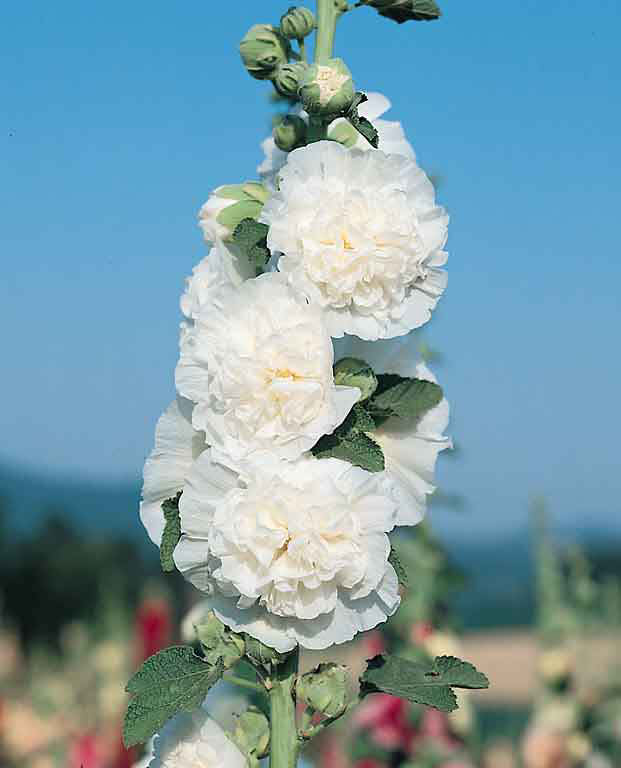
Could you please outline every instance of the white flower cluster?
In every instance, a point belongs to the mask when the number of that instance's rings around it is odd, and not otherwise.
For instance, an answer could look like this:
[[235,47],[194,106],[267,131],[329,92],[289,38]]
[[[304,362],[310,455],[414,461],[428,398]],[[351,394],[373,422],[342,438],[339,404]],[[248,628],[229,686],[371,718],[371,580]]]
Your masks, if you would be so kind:
[[[426,366],[416,359],[412,330],[426,322],[445,286],[446,212],[435,205],[433,186],[421,170],[399,124],[376,120],[382,144],[390,153],[346,141],[320,141],[279,157],[273,147],[261,170],[271,191],[258,218],[268,229],[267,243],[272,255],[264,274],[233,252],[216,227],[210,229],[211,252],[193,271],[181,300],[183,319],[176,377],[177,399],[163,414],[157,426],[154,449],[145,466],[141,518],[152,540],[160,545],[165,525],[162,502],[178,495],[182,536],[174,552],[176,566],[192,584],[210,595],[210,606],[224,623],[284,652],[298,645],[318,650],[346,641],[386,620],[399,606],[398,578],[389,560],[389,534],[396,526],[417,524],[424,516],[427,496],[434,491],[434,467],[439,452],[447,447],[448,404],[443,398],[412,423],[393,415],[381,420],[371,437],[384,456],[384,470],[371,472],[342,457],[317,458],[311,451],[320,440],[344,427],[362,397],[360,388],[336,383],[333,364],[346,357],[362,359],[378,374],[435,381]],[[390,106],[385,98],[374,93],[365,107],[374,120]],[[245,184],[254,204],[262,196],[255,183]],[[342,127],[338,122],[329,128],[336,138]]]

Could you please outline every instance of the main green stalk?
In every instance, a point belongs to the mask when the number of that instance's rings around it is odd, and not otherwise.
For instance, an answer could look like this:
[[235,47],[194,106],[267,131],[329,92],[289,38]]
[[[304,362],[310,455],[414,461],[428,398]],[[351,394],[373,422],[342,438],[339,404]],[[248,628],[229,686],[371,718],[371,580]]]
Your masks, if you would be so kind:
[[[325,64],[332,58],[337,21],[339,16],[335,0],[317,0],[317,28],[314,58],[315,64]],[[326,138],[327,130],[327,124],[322,118],[310,116],[309,123],[308,144]]]
[[337,20],[339,13],[337,9],[335,0],[317,0],[317,30],[315,50],[315,63],[320,64],[325,64],[332,57]]
[[295,650],[283,665],[275,667],[275,673],[271,679],[271,687],[269,691],[271,736],[270,743],[270,768],[296,768],[299,748],[296,720],[295,683],[298,671],[299,651]]

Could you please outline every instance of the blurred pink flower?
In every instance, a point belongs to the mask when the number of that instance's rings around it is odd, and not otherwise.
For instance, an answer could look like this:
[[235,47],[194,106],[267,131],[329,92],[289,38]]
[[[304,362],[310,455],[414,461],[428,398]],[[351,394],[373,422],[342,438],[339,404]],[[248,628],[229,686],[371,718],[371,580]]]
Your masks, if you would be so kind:
[[373,741],[380,746],[390,750],[401,748],[407,751],[412,741],[414,734],[414,729],[408,721],[409,704],[405,700],[385,694],[375,694],[364,701],[354,715],[354,723],[356,727],[368,730]]

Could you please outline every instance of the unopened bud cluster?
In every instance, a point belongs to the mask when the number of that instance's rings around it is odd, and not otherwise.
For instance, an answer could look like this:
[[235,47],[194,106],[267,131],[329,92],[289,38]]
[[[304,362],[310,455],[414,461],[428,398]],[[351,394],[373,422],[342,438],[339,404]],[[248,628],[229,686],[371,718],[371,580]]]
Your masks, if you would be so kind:
[[240,53],[244,64],[249,74],[257,79],[272,79],[280,65],[288,61],[290,50],[290,46],[287,40],[276,27],[268,24],[257,24],[252,27],[240,43]]

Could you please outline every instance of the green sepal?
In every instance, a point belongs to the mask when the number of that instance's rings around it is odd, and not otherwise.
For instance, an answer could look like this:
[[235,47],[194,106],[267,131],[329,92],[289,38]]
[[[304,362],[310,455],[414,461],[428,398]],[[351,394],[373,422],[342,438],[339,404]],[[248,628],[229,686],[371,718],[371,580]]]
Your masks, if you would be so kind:
[[246,653],[247,658],[255,665],[262,667],[268,671],[274,667],[283,664],[289,657],[291,653],[282,653],[254,638],[249,635],[245,635]]
[[209,664],[216,664],[221,660],[225,669],[231,668],[243,657],[245,650],[245,642],[243,636],[235,633],[227,627],[211,611],[202,622],[195,627],[198,639],[203,651],[205,659]]
[[212,666],[196,655],[190,646],[176,646],[165,649],[147,659],[139,670],[127,683],[126,691],[132,695],[125,717],[123,727],[123,742],[127,748],[147,741],[171,718],[180,711],[191,712],[199,707],[212,686],[221,678],[224,668],[221,662]]
[[334,365],[334,380],[336,385],[352,387],[357,387],[361,392],[360,402],[367,400],[376,391],[378,384],[377,378],[370,365],[361,359],[348,357],[340,360]]
[[163,571],[167,573],[171,572],[175,570],[175,566],[173,554],[181,536],[181,525],[179,511],[179,502],[181,495],[181,491],[175,497],[165,500],[161,506],[165,521],[165,526],[162,535],[160,546],[160,562]]
[[374,693],[385,693],[403,698],[415,703],[432,707],[445,712],[455,711],[458,705],[453,688],[480,689],[489,687],[489,680],[472,665],[454,657],[445,656],[436,658],[431,664],[412,661],[395,656],[376,656],[368,665],[360,680],[362,697]]
[[269,229],[267,225],[256,221],[254,218],[246,218],[237,225],[233,233],[229,246],[230,250],[238,257],[246,260],[256,267],[257,273],[260,273],[267,263],[271,255],[267,245],[267,236]]
[[247,200],[241,200],[225,207],[216,217],[217,222],[228,229],[232,233],[242,221],[249,218],[256,219],[260,214],[264,204],[256,200],[249,199]]

